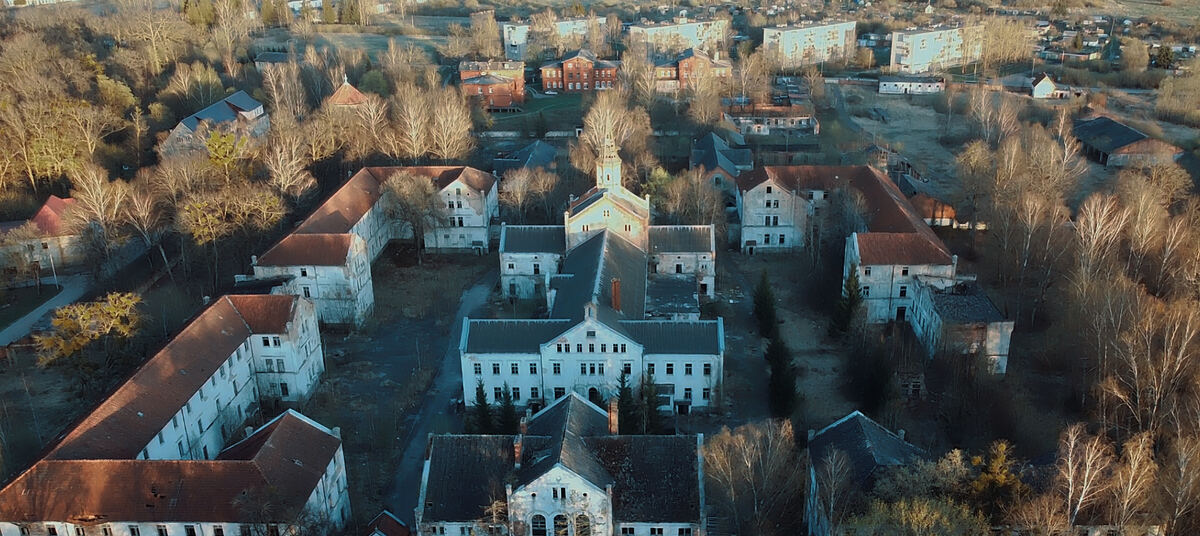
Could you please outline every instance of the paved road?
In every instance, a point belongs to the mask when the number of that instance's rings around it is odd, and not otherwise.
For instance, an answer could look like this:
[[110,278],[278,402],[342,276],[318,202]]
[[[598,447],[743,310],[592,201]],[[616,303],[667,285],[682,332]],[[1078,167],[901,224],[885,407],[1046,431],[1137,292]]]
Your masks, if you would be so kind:
[[412,524],[419,491],[424,455],[428,434],[461,431],[461,417],[450,410],[450,399],[463,397],[462,379],[458,347],[463,319],[483,307],[498,279],[498,271],[492,270],[482,277],[462,295],[443,360],[442,366],[415,419],[409,419],[403,426],[411,426],[405,439],[406,443],[395,478],[384,502],[387,508],[405,522]]
[[[5,346],[24,337],[30,333],[34,325],[43,317],[56,308],[75,302],[89,290],[91,282],[87,275],[59,276],[59,281],[64,289],[56,296],[11,324],[0,333],[0,346]],[[53,278],[43,278],[43,284],[53,284]]]

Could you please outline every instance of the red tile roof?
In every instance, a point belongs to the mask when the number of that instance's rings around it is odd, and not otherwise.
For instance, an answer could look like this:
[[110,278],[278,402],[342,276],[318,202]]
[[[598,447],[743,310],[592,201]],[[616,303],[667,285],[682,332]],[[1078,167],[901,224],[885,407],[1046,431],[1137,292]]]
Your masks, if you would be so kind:
[[328,99],[329,104],[337,106],[355,106],[360,105],[366,102],[367,97],[348,82],[344,82]]
[[[867,232],[858,234],[863,264],[951,264],[951,257],[948,249],[924,222],[921,216],[893,182],[879,171],[869,166],[764,166],[740,174],[736,180],[741,191],[747,191],[768,180],[788,190],[831,190],[844,183],[861,193],[867,204]],[[878,241],[867,238],[869,254],[863,251],[864,236],[880,233]],[[894,247],[882,248],[882,242],[889,239],[897,241]],[[914,248],[912,255],[902,254],[897,248]]]
[[[239,311],[235,302],[227,297],[220,298],[204,310],[158,352],[147,360],[132,376],[94,410],[80,421],[47,455],[47,459],[133,459],[170,422],[172,418],[209,378],[252,333],[260,333],[242,320],[251,310],[263,310],[281,307],[280,299],[295,300],[293,296],[260,296],[236,296],[237,302],[248,306],[247,311]],[[256,325],[266,326],[267,322],[256,321]]]
[[243,320],[253,333],[283,333],[287,331],[287,325],[294,316],[294,310],[298,302],[295,296],[285,295],[228,295],[224,298],[230,301]]
[[321,233],[347,233],[375,204],[381,196],[381,175],[377,177],[370,168],[364,168],[353,176],[296,228],[293,234],[300,233],[310,234]]
[[66,212],[77,202],[71,198],[61,198],[52,194],[37,212],[30,220],[35,224],[42,233],[48,236],[60,236],[64,234],[68,234],[63,227],[63,222]]
[[421,176],[426,176],[432,179],[439,190],[446,188],[456,180],[460,179],[468,186],[478,191],[489,192],[497,180],[491,174],[468,166],[409,166],[407,167],[378,167],[368,168],[382,183],[390,174],[400,171],[405,171]]
[[355,235],[347,233],[331,234],[305,234],[297,232],[288,235],[256,260],[258,266],[345,266]]
[[[111,522],[289,522],[301,511],[340,446],[340,440],[323,427],[293,411],[288,411],[241,442],[223,451],[218,459],[209,461],[106,459],[67,460],[43,459],[0,491],[0,519],[16,522],[56,521],[84,524]],[[261,507],[254,502],[271,500],[276,507],[271,519],[264,519]]]
[[908,199],[920,216],[926,219],[956,219],[956,211],[951,205],[923,193],[919,193]]
[[366,535],[371,536],[377,532],[385,536],[410,536],[410,530],[406,525],[388,510],[384,510],[368,523]]

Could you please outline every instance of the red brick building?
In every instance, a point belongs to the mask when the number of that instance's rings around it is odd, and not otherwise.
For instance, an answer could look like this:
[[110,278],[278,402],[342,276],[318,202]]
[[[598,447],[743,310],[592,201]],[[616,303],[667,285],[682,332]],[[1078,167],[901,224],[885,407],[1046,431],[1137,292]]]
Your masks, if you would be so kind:
[[489,109],[510,108],[523,103],[525,95],[524,80],[524,62],[514,61],[462,61],[459,68],[463,89],[466,95],[480,99]]
[[618,77],[619,61],[598,59],[593,53],[585,49],[581,49],[563,57],[562,59],[542,66],[541,70],[543,90],[563,91],[573,93],[611,89],[619,86]]
[[670,93],[687,89],[695,71],[705,66],[711,69],[714,76],[721,78],[729,78],[732,74],[731,62],[719,59],[719,53],[712,58],[694,49],[688,49],[672,60],[660,62],[655,66],[656,87],[659,92]]

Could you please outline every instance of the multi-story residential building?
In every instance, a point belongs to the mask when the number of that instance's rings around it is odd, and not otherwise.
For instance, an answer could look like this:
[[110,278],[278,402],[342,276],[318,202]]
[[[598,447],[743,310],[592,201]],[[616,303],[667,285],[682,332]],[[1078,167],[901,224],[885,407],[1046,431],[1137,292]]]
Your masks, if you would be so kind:
[[[143,533],[167,536],[221,535],[226,530],[246,534],[252,528],[283,533],[291,527],[317,528],[325,524],[340,530],[349,518],[348,490],[339,434],[289,410],[227,448],[226,444],[242,436],[244,422],[259,412],[262,401],[279,400],[295,405],[309,398],[325,368],[315,311],[311,301],[291,296],[230,295],[214,301],[102,403],[61,438],[42,459],[0,491],[0,535],[9,536],[101,535],[139,536]],[[265,512],[255,500],[276,506]]]
[[[530,36],[530,24],[525,22],[504,22],[500,24],[502,39],[505,50],[505,57],[510,60],[523,60],[528,59],[528,47]],[[559,38],[566,39],[576,36],[583,36],[587,34],[589,24],[593,23],[606,30],[606,20],[602,17],[584,17],[559,20],[555,22],[555,30]]]
[[489,109],[502,108],[511,108],[524,102],[525,95],[524,80],[524,62],[518,61],[462,61],[459,66],[459,74],[465,95],[480,99]]
[[720,60],[720,51],[716,52],[710,57],[690,47],[674,58],[656,63],[655,68],[656,92],[670,94],[685,90],[691,87],[699,76],[709,76],[720,79],[729,79],[732,75],[732,67],[730,61]]
[[789,67],[814,64],[851,57],[855,51],[856,39],[856,23],[852,21],[824,21],[820,22],[807,22],[792,26],[782,25],[763,29],[763,43],[767,50],[778,54],[782,62]]
[[497,180],[490,174],[466,166],[425,166],[421,167],[364,167],[289,234],[261,255],[252,259],[253,276],[238,276],[239,282],[266,281],[278,284],[272,292],[309,297],[317,303],[321,322],[333,324],[361,325],[371,313],[374,304],[370,265],[391,239],[412,238],[412,228],[387,216],[383,184],[392,176],[402,173],[411,179],[432,181],[445,208],[441,219],[446,223],[429,228],[424,234],[420,247],[434,251],[488,251],[488,232],[498,213]]
[[903,74],[920,74],[979,61],[981,57],[982,47],[982,26],[968,26],[956,28],[943,28],[893,32],[890,64],[891,72]]
[[204,150],[208,131],[215,129],[232,133],[248,140],[263,138],[269,130],[269,118],[264,109],[263,105],[243,91],[239,91],[183,119],[169,133],[160,146],[159,152],[164,155],[172,155]]
[[[516,435],[431,435],[425,458],[414,527],[418,536],[479,533],[542,536],[566,535],[705,536],[707,532],[702,435],[619,435],[617,405],[609,404],[607,412],[572,392],[535,414],[524,418]],[[506,505],[506,517],[497,524],[483,513],[498,501]]]
[[698,20],[689,20],[685,17],[678,17],[670,21],[634,24],[629,27],[629,37],[632,42],[645,44],[652,50],[662,51],[667,50],[681,51],[690,48],[711,48],[718,49],[723,46],[730,30],[728,21],[724,19]]
[[618,74],[620,61],[599,59],[590,50],[580,49],[565,56],[560,60],[545,64],[540,68],[543,90],[573,92],[598,91],[619,87]]
[[490,400],[497,400],[507,388],[518,404],[537,407],[574,391],[598,402],[616,395],[622,375],[635,385],[647,374],[657,386],[662,406],[682,413],[717,402],[723,369],[723,321],[698,319],[700,296],[713,296],[716,246],[712,226],[649,226],[649,199],[636,197],[621,185],[621,162],[611,141],[603,147],[597,165],[597,186],[569,204],[562,226],[504,226],[500,245],[501,287],[507,297],[544,300],[549,312],[544,320],[467,320],[464,325],[459,348],[462,359],[464,393],[470,394],[481,382]]

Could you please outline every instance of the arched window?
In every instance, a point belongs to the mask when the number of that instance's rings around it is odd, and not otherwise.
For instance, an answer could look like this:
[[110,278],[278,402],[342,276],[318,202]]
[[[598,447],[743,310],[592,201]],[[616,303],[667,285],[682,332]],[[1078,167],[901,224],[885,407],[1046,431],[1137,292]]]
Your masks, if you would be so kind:
[[533,517],[531,523],[531,536],[547,536],[547,526],[545,517],[539,514]]
[[554,517],[554,529],[553,536],[569,536],[568,521],[566,516],[561,514]]
[[576,536],[591,536],[591,531],[590,520],[587,515],[581,514],[576,517]]

